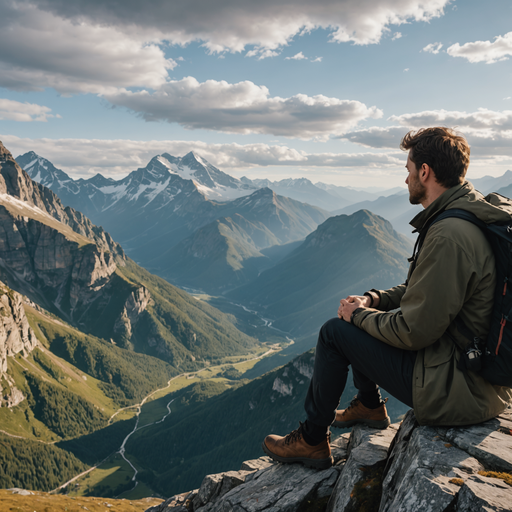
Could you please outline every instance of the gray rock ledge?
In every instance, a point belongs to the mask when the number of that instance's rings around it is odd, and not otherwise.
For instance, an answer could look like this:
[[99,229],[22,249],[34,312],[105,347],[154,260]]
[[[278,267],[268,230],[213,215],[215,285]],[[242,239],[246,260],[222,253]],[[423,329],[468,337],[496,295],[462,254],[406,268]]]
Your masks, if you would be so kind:
[[376,510],[380,512],[449,512],[512,511],[512,486],[507,482],[512,482],[512,407],[495,419],[474,426],[451,428],[419,426],[412,410],[407,413],[402,423],[394,425],[385,430],[377,430],[362,426],[355,426],[351,433],[340,436],[332,445],[335,464],[332,468],[322,471],[306,468],[299,464],[279,464],[266,457],[244,462],[240,470],[206,476],[198,490],[174,496],[158,506],[150,508],[145,512],[306,512]]

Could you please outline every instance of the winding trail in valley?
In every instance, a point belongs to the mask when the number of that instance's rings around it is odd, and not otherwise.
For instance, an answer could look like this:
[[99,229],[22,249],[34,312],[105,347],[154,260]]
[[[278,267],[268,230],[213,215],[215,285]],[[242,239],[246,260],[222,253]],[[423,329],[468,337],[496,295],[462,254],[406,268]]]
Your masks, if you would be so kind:
[[[138,471],[131,461],[127,457],[125,452],[127,443],[130,437],[136,432],[154,424],[162,423],[171,413],[171,399],[167,405],[167,412],[160,420],[139,427],[139,420],[143,405],[154,395],[169,388],[174,380],[185,377],[192,378],[204,371],[219,368],[225,365],[225,363],[219,365],[203,368],[194,372],[189,372],[183,373],[171,378],[165,387],[156,390],[147,395],[140,403],[130,406],[122,408],[117,411],[109,418],[108,425],[110,425],[115,417],[124,410],[136,409],[136,422],[134,428],[124,439],[119,450],[113,453],[119,453],[123,459],[127,462],[134,472],[134,474],[131,480],[134,482],[133,488],[126,492],[133,491],[138,484],[137,477]],[[101,466],[112,454],[94,466],[83,472],[51,491],[53,493],[57,492],[65,488],[70,484]],[[233,364],[233,366],[261,359],[272,353],[280,351],[274,347],[262,354]]]
[[265,318],[256,310],[252,310],[243,305],[238,303],[231,302],[229,303],[233,305],[242,308],[243,310],[256,316],[262,321],[264,322],[264,327],[275,330],[285,337],[290,343],[290,345],[295,343],[291,338],[289,338],[286,332],[273,326],[273,320]]

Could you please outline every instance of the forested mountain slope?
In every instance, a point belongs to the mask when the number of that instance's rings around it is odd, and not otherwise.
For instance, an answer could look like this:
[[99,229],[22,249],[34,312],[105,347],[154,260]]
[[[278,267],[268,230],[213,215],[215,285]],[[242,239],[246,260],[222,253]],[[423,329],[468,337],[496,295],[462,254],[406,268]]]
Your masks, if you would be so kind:
[[0,239],[0,274],[6,283],[38,304],[83,331],[114,342],[123,347],[154,355],[180,368],[195,368],[201,360],[248,352],[257,342],[235,329],[226,316],[147,272],[126,258],[122,249],[101,227],[94,226],[85,216],[69,207],[64,207],[57,196],[49,189],[33,181],[18,165],[4,147],[0,145],[0,227],[3,235]]
[[372,288],[384,289],[405,281],[408,265],[407,259],[412,251],[412,243],[394,230],[389,222],[365,210],[361,210],[351,215],[342,215],[329,218],[307,237],[304,243],[273,267],[263,272],[254,281],[229,293],[228,296],[259,309],[274,320],[274,326],[296,335],[305,335],[316,332],[325,321],[335,316],[341,299],[351,294],[361,294]]
[[[0,485],[50,490],[118,449],[136,421],[116,416],[120,409],[140,402],[154,390],[166,387],[170,378],[183,371],[198,369],[233,355],[250,354],[260,346],[259,342],[237,330],[228,316],[189,295],[143,269],[126,257],[121,247],[100,227],[94,226],[83,214],[63,205],[53,192],[32,180],[16,163],[9,152],[0,143],[0,276],[7,284],[0,283],[0,361],[2,443],[0,447]],[[75,457],[69,449],[84,437],[94,436],[94,443],[80,443]]]
[[[172,405],[173,412],[163,424],[155,425],[131,437],[127,447],[128,452],[145,468],[141,476],[163,495],[168,496],[198,487],[206,474],[239,469],[241,461],[262,456],[261,444],[265,436],[271,433],[284,435],[295,429],[305,417],[304,402],[314,364],[314,351],[308,351],[282,367],[241,386],[225,391],[217,383],[199,382],[174,394]],[[389,398],[390,413],[394,420],[408,408],[393,398]],[[341,406],[345,407],[356,392],[350,379],[341,399]],[[342,430],[333,429],[334,436]]]

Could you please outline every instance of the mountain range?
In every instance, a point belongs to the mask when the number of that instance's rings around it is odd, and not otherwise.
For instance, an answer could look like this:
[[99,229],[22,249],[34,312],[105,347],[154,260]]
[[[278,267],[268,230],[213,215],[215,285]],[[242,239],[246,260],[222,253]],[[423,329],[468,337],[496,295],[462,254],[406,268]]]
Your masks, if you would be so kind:
[[[327,211],[277,194],[266,188],[260,188],[235,179],[220,171],[193,152],[180,159],[165,153],[153,158],[146,167],[134,171],[121,180],[115,181],[98,175],[88,180],[73,180],[46,160],[31,152],[18,157],[18,161],[34,180],[46,185],[59,194],[63,202],[82,212],[107,230],[119,242],[130,257],[157,274],[173,282],[193,288],[200,282],[209,283],[203,288],[213,291],[221,291],[247,282],[274,262],[260,250],[304,238],[330,215]],[[211,282],[201,279],[208,272],[215,277]],[[197,251],[197,239],[209,241]]]
[[[4,147],[0,145],[0,275],[5,283],[6,319],[21,340],[3,354],[2,393],[7,407],[0,408],[0,419],[6,430],[30,439],[59,444],[53,448],[32,444],[34,453],[44,450],[47,458],[75,471],[108,455],[111,445],[118,445],[134,423],[119,421],[109,426],[108,418],[119,408],[129,406],[180,372],[189,371],[262,349],[257,340],[235,329],[234,318],[192,297],[137,265],[102,227],[95,226],[83,213],[63,204],[50,189],[30,179]],[[330,218],[327,212],[278,195],[266,187],[227,202],[211,201],[200,192],[193,181],[168,172],[164,174],[156,162],[152,168],[136,171],[124,182],[126,195],[121,196],[119,186],[98,176],[93,179],[97,187],[117,194],[118,200],[105,208],[105,196],[87,195],[89,208],[129,211],[122,204],[129,195],[145,207],[156,201],[165,206],[171,190],[158,197],[173,180],[184,209],[194,213],[194,205],[203,205],[205,213],[220,212],[224,214],[209,222],[188,216],[199,225],[192,233],[208,274],[220,275],[219,287],[224,275],[215,265],[214,251],[205,238],[212,229],[213,247],[225,229],[231,231],[226,239],[240,242],[236,249],[253,245],[252,254],[242,254],[242,262],[263,258],[271,268],[257,276],[249,275],[246,282],[269,283],[266,272],[271,272],[278,260],[289,262],[276,270],[278,274],[286,271],[292,285],[276,292],[275,316],[290,294],[302,295],[301,305],[312,304],[326,280],[307,276],[319,262],[335,289],[355,268],[347,266],[330,275],[340,245],[363,243],[364,248],[380,248],[378,237],[395,236],[386,222],[365,211],[362,218],[343,216]],[[15,467],[11,463],[15,442],[8,437],[0,451],[0,456],[9,470],[5,482],[50,488],[54,481],[62,481],[69,473],[55,471],[55,479],[44,483],[33,478],[33,458],[24,455],[17,463],[19,478],[14,480]],[[296,331],[304,332],[318,328],[332,306],[320,304],[306,326],[303,321]],[[175,262],[185,264],[194,241],[183,237],[174,254]],[[74,184],[55,172],[58,179],[47,183],[73,195]],[[289,274],[298,271],[305,284],[304,293],[313,295],[308,302]],[[363,261],[360,271],[368,273],[375,260]],[[287,313],[283,326],[292,319]],[[314,246],[320,251],[315,261]],[[178,249],[185,253],[180,260]]]
[[361,210],[353,214],[330,217],[306,238],[304,242],[271,268],[261,273],[255,280],[228,293],[228,297],[265,312],[268,317],[273,319],[275,327],[296,335],[304,336],[316,332],[323,323],[336,315],[340,299],[352,294],[361,294],[372,288],[385,289],[404,281],[408,266],[407,259],[412,250],[412,243],[404,236],[396,232],[388,221],[366,210]]
[[[421,211],[421,205],[411,206],[407,190],[403,189],[389,195],[382,195],[376,199],[372,198],[352,204],[331,212],[335,215],[342,214],[351,214],[361,209],[367,209],[378,215],[383,217],[390,221],[396,230],[412,239],[417,238],[412,233],[413,229],[409,223],[411,219]],[[512,171],[506,171],[503,175],[498,177],[486,176],[474,179],[469,178],[475,188],[485,195],[491,192],[497,192],[507,197],[511,197],[512,191]]]
[[[64,207],[58,197],[49,189],[31,180],[2,146],[0,157],[0,225],[4,234],[0,248],[0,274],[4,282],[36,303],[86,333],[112,340],[119,345],[162,358],[175,366],[192,365],[196,358],[212,357],[216,354],[243,352],[256,342],[236,331],[221,313],[191,298],[184,292],[153,276],[126,257],[121,247],[100,227],[95,226],[82,214],[69,207]],[[223,339],[223,348],[218,343],[219,337]]]
[[[195,370],[238,356],[247,356],[265,350],[257,340],[238,330],[233,324],[234,318],[194,298],[144,269],[128,258],[119,244],[81,213],[63,204],[51,190],[32,180],[19,166],[5,147],[0,144],[0,275],[0,384],[1,460],[0,485],[49,490],[107,455],[122,442],[134,424],[132,420],[110,421],[119,410],[140,401],[155,389],[165,387],[170,379],[179,372]],[[43,471],[34,470],[41,459],[47,461]],[[92,444],[78,442],[79,437],[95,439]]]
[[263,188],[248,196],[234,200],[221,206],[223,216],[198,229],[194,233],[160,256],[150,262],[158,271],[160,275],[175,283],[210,291],[224,291],[245,283],[256,277],[262,269],[270,267],[275,261],[265,249],[302,239],[315,229],[317,225],[328,217],[328,213],[319,209],[276,194],[268,188]]
[[[16,158],[33,179],[49,186],[67,204],[84,213],[96,223],[102,225],[120,242],[131,257],[168,279],[174,279],[169,264],[161,260],[153,263],[148,247],[159,247],[160,254],[176,246],[182,239],[193,236],[196,230],[225,216],[221,208],[212,207],[211,202],[224,202],[250,194],[261,188],[268,188],[278,195],[320,208],[330,215],[350,214],[362,209],[366,209],[389,220],[397,231],[414,240],[409,222],[419,211],[420,206],[410,206],[406,187],[397,187],[385,190],[370,188],[362,190],[318,182],[314,184],[306,178],[275,180],[264,179],[234,178],[216,168],[197,154],[192,152],[179,159],[166,153],[153,158],[146,167],[133,172],[125,179],[117,181],[98,175],[88,180],[74,180],[47,160],[30,151]],[[250,241],[252,235],[239,226],[234,227],[238,219],[232,219],[226,223],[220,220],[219,231],[225,234],[218,244],[235,248],[226,251],[219,265],[232,269],[221,290],[242,283],[273,263],[260,256],[262,248]],[[471,180],[477,189],[486,194],[492,191],[497,191],[508,197],[512,183],[512,170],[499,177],[487,176]],[[194,274],[189,261],[180,266],[180,276]],[[188,253],[182,247],[173,252],[173,257]],[[183,192],[197,200],[192,202],[179,196]],[[187,286],[197,287],[197,280],[192,279]],[[121,220],[126,217],[130,220],[129,226]],[[197,267],[197,273],[204,273],[203,267]],[[215,228],[211,226],[208,230],[210,237]],[[185,205],[195,205],[192,212]],[[295,240],[304,238],[297,232]],[[168,179],[170,175],[183,180]],[[130,209],[137,211],[136,215],[131,214]]]
[[241,177],[241,182],[260,188],[267,187],[278,194],[325,209],[332,212],[348,205],[362,201],[376,199],[381,195],[387,196],[404,189],[398,187],[391,189],[382,189],[378,191],[359,190],[349,187],[339,186],[318,182],[314,184],[306,178],[289,178],[278,181],[273,181],[266,179],[255,179],[251,180],[245,177]]

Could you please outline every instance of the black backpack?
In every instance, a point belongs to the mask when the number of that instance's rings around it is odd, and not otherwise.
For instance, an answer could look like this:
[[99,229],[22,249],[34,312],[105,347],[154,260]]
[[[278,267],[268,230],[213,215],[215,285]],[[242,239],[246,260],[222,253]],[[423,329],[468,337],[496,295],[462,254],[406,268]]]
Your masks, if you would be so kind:
[[512,215],[509,224],[505,225],[495,224],[486,224],[470,212],[460,209],[448,209],[436,215],[421,231],[416,242],[412,260],[414,269],[417,254],[430,227],[437,222],[445,218],[454,217],[469,221],[476,225],[483,231],[490,243],[494,253],[496,265],[496,286],[494,294],[494,303],[490,330],[486,340],[482,340],[473,334],[460,320],[457,324],[458,330],[468,339],[469,343],[463,350],[463,356],[460,360],[458,367],[463,370],[468,369],[476,371],[491,384],[502,386],[512,387]]

